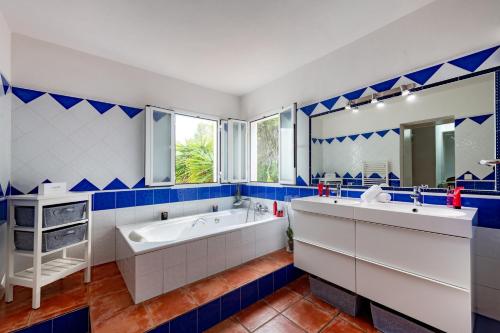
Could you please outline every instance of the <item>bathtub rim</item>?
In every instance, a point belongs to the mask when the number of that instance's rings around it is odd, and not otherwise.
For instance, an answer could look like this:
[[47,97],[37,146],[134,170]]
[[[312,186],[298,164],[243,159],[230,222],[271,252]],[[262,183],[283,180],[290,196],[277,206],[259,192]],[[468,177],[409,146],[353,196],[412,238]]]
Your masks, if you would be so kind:
[[152,221],[137,223],[127,224],[115,227],[116,230],[125,241],[129,249],[134,256],[145,254],[151,252],[162,250],[168,248],[182,245],[187,243],[228,233],[237,230],[244,229],[261,224],[282,220],[284,224],[287,216],[277,217],[271,214],[266,214],[266,218],[253,222],[248,222],[206,235],[202,235],[173,242],[135,242],[129,239],[128,234],[134,229],[136,229],[153,224],[170,223],[180,223],[200,217],[217,215],[216,213],[228,212],[232,211],[239,212],[246,211],[246,209],[238,208],[240,209],[233,209],[216,212],[204,213],[179,217],[164,221]]

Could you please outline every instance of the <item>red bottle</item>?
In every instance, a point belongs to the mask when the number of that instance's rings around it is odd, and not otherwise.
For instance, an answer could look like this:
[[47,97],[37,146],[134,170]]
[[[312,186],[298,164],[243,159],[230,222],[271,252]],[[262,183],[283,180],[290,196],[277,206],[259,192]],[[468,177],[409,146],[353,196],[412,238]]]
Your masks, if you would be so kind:
[[323,196],[323,183],[320,182],[318,185],[318,194],[320,197]]
[[273,206],[273,215],[276,216],[277,216],[277,210],[278,212],[277,207],[277,201],[274,201]]
[[461,209],[461,190],[465,189],[463,188],[465,187],[456,187],[453,194],[453,208],[457,209]]
[[326,185],[326,197],[329,197],[330,195],[330,186],[328,185]]

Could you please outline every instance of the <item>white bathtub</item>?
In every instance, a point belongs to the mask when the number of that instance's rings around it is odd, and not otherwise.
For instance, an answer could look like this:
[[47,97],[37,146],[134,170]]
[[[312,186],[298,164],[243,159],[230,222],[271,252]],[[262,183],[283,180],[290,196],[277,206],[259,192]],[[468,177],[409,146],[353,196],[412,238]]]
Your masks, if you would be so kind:
[[247,213],[247,209],[234,209],[213,213],[203,214],[162,221],[155,221],[117,227],[116,238],[116,252],[118,265],[134,301],[138,303],[187,284],[277,250],[284,247],[287,222],[286,218],[278,218],[270,214],[256,214],[251,210]]

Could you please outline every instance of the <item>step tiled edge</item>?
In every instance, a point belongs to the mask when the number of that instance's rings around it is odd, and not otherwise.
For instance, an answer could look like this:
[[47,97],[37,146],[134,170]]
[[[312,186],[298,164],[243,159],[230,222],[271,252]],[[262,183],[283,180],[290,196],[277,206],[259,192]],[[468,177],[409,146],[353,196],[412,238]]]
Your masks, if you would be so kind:
[[85,307],[78,309],[72,311],[53,318],[15,331],[17,333],[64,333],[68,332],[77,333],[86,333],[90,332],[90,325],[89,306],[85,306]]
[[151,329],[150,333],[183,331],[196,332],[201,332],[210,328],[269,295],[301,276],[305,272],[295,267],[292,263],[280,268],[273,272],[258,278],[217,298],[195,308],[168,321]]

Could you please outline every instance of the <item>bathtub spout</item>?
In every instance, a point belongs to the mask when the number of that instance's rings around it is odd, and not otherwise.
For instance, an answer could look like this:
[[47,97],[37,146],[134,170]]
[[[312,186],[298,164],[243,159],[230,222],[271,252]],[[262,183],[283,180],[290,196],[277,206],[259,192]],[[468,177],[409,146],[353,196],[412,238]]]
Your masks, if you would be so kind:
[[191,227],[195,227],[197,224],[201,222],[201,223],[205,225],[207,221],[206,220],[206,219],[199,217],[201,218],[196,219],[192,224]]

